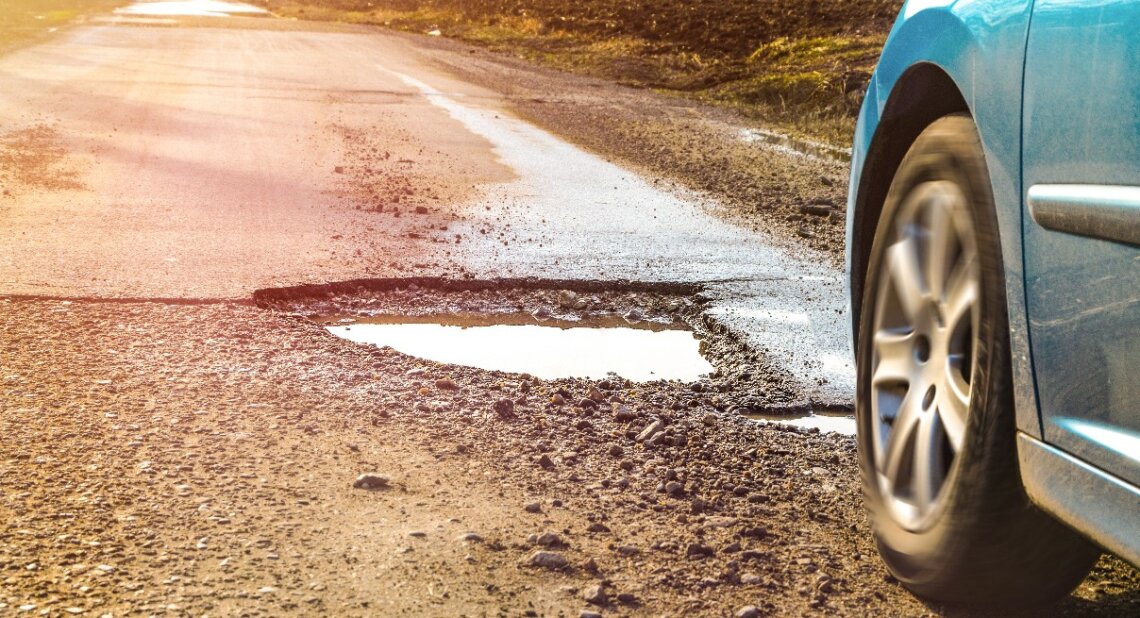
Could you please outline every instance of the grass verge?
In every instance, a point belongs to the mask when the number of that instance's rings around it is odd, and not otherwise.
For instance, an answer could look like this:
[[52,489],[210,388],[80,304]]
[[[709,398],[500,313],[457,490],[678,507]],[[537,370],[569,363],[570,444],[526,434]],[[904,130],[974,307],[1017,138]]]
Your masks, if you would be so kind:
[[408,31],[439,34],[538,61],[552,67],[611,79],[624,84],[669,92],[736,109],[798,133],[837,144],[847,144],[865,88],[901,0],[538,0],[255,0],[281,16],[377,25]]
[[0,53],[34,42],[81,17],[89,14],[106,11],[125,4],[124,0],[0,0]]

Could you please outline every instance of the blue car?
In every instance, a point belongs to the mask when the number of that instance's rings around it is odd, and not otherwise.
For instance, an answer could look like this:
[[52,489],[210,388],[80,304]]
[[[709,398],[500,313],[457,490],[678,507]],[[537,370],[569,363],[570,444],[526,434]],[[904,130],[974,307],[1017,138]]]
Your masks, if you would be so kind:
[[858,445],[864,489],[875,541],[890,572],[915,593],[939,602],[1003,606],[1050,602],[1077,586],[1104,549],[1140,565],[1140,3],[1132,0],[911,0],[903,6],[866,93],[854,140],[847,228],[847,258],[857,371]]

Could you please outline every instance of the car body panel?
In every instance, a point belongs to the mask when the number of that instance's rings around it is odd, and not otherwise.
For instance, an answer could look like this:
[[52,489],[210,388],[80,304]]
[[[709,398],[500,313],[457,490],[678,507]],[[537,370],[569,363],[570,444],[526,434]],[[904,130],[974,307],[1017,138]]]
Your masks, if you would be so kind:
[[[937,66],[953,80],[966,101],[978,127],[993,188],[1005,268],[1018,429],[1040,438],[1041,434],[1025,311],[1021,232],[1022,227],[1020,157],[1021,128],[1019,115],[1008,111],[1020,109],[1024,50],[1032,6],[1031,0],[1002,0],[985,2],[913,1],[906,3],[886,43],[881,59],[873,75],[857,125],[853,147],[851,189],[849,194],[847,247],[851,247],[860,177],[889,99],[903,75],[915,65],[927,63]],[[848,253],[848,272],[853,267]]]
[[[1030,185],[1140,185],[1134,166],[1140,161],[1136,133],[1140,107],[1133,99],[1114,118],[1122,133],[1103,142],[1099,165],[1077,165],[1064,174],[1061,158],[1078,159],[1101,138],[1091,134],[1073,138],[1089,125],[1067,127],[1061,140],[1049,135],[1049,123],[1065,116],[1061,107],[1023,128],[1023,88],[1031,24],[1037,25],[1033,0],[911,0],[906,3],[886,43],[859,116],[853,146],[848,211],[847,263],[853,291],[863,275],[853,247],[859,248],[861,226],[873,225],[881,204],[863,203],[872,176],[862,178],[866,168],[893,175],[893,169],[878,170],[879,146],[899,124],[892,115],[899,102],[924,95],[906,90],[908,72],[934,66],[952,81],[978,128],[992,185],[1005,271],[1019,456],[1028,495],[1049,512],[1133,563],[1140,559],[1140,537],[1136,536],[1138,487],[1128,460],[1138,455],[1136,438],[1137,406],[1112,413],[1085,414],[1077,396],[1083,381],[1063,372],[1075,363],[1100,358],[1088,367],[1099,385],[1117,389],[1101,396],[1104,401],[1123,403],[1140,383],[1135,355],[1140,354],[1140,323],[1132,320],[1138,312],[1140,261],[1129,245],[1048,230],[1031,218],[1025,196]],[[1073,84],[1038,80],[1029,108],[1066,95]],[[1067,5],[1110,11],[1130,3],[1123,0],[1037,0],[1045,8]],[[1126,84],[1140,82],[1136,51],[1122,42],[1115,45],[1113,60],[1131,67]],[[1022,153],[1033,151],[1039,141],[1070,148],[1052,162],[1031,153],[1025,163],[1030,172],[1023,178]],[[1043,424],[1035,361],[1043,362],[1050,384],[1040,390],[1049,411]],[[1063,342],[1073,336],[1085,336],[1087,349],[1074,354]],[[1044,235],[1055,235],[1047,243],[1061,247],[1061,255],[1049,255],[1046,247],[1031,248]],[[1109,111],[1107,103],[1086,108],[1085,121]],[[1081,93],[1101,94],[1106,83],[1094,79]],[[1116,201],[1107,205],[1118,215],[1132,212]],[[1084,259],[1077,247],[1085,247],[1096,259]],[[1088,206],[1105,215],[1105,203]],[[1086,23],[1104,19],[1092,12]],[[1128,37],[1140,48],[1140,34]],[[1043,45],[1053,35],[1043,29]],[[1034,335],[1030,335],[1030,315],[1034,316]],[[1139,2],[1129,9],[1140,14]],[[1134,20],[1130,32],[1140,32]]]
[[1027,47],[1023,130],[1024,151],[1023,176],[1028,195],[1024,225],[1027,303],[1039,405],[1045,441],[1130,483],[1140,483],[1140,314],[1140,246],[1127,244],[1140,221],[1140,124],[1140,4],[1130,0],[1037,0]]
[[1018,441],[1019,462],[1028,495],[1041,508],[1062,521],[1081,523],[1081,531],[1102,546],[1111,548],[1123,558],[1135,564],[1140,564],[1140,546],[1136,541],[1140,536],[1140,520],[1134,515],[1140,511],[1140,489],[1039,440],[1020,434]]

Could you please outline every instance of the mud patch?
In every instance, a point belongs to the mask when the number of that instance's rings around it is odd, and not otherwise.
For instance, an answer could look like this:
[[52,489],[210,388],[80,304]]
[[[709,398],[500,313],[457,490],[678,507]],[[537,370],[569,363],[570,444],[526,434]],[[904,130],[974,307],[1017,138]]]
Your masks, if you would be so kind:
[[541,379],[622,377],[637,382],[668,380],[694,381],[712,372],[714,367],[700,354],[699,338],[681,324],[637,321],[642,327],[628,325],[617,319],[555,320],[528,314],[508,314],[494,317],[468,314],[418,317],[410,319],[401,316],[341,321],[326,327],[333,334],[355,342],[390,347],[406,354],[438,362],[535,376]]
[[12,197],[22,189],[35,189],[52,191],[83,190],[87,188],[79,177],[79,173],[68,159],[69,155],[57,130],[50,125],[41,123],[26,129],[9,132],[0,137],[0,196]]

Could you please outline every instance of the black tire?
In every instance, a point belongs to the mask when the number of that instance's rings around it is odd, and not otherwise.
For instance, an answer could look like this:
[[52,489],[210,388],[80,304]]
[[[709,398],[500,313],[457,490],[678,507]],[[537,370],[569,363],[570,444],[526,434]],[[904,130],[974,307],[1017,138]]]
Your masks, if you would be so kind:
[[[888,193],[872,247],[863,299],[856,354],[858,447],[864,491],[875,541],[890,572],[915,594],[937,602],[995,608],[1049,603],[1069,593],[1086,575],[1101,551],[1033,506],[1027,498],[1018,471],[1003,263],[991,188],[979,137],[970,116],[958,114],[938,119],[922,132],[901,162]],[[886,446],[897,426],[918,427],[917,422],[901,423],[903,404],[887,398],[889,382],[872,362],[906,355],[880,351],[894,331],[887,330],[890,303],[898,304],[896,255],[888,252],[910,228],[901,227],[905,208],[915,212],[916,192],[933,183],[946,187],[956,186],[964,198],[946,209],[959,213],[960,220],[971,222],[976,246],[969,246],[975,280],[972,294],[969,368],[959,370],[968,382],[964,422],[956,427],[956,448],[948,437],[938,442],[942,460],[952,451],[931,506],[904,511],[906,493],[893,490],[905,485],[905,474],[884,472],[889,453]],[[916,409],[910,415],[933,414],[932,385]],[[882,414],[893,405],[900,412],[887,423]],[[933,358],[924,348],[913,365],[917,366]],[[926,518],[902,518],[897,513],[927,513]],[[917,446],[897,457],[905,462]],[[951,289],[949,274],[940,289]],[[940,326],[942,313],[932,310]],[[925,479],[935,478],[924,467]]]

